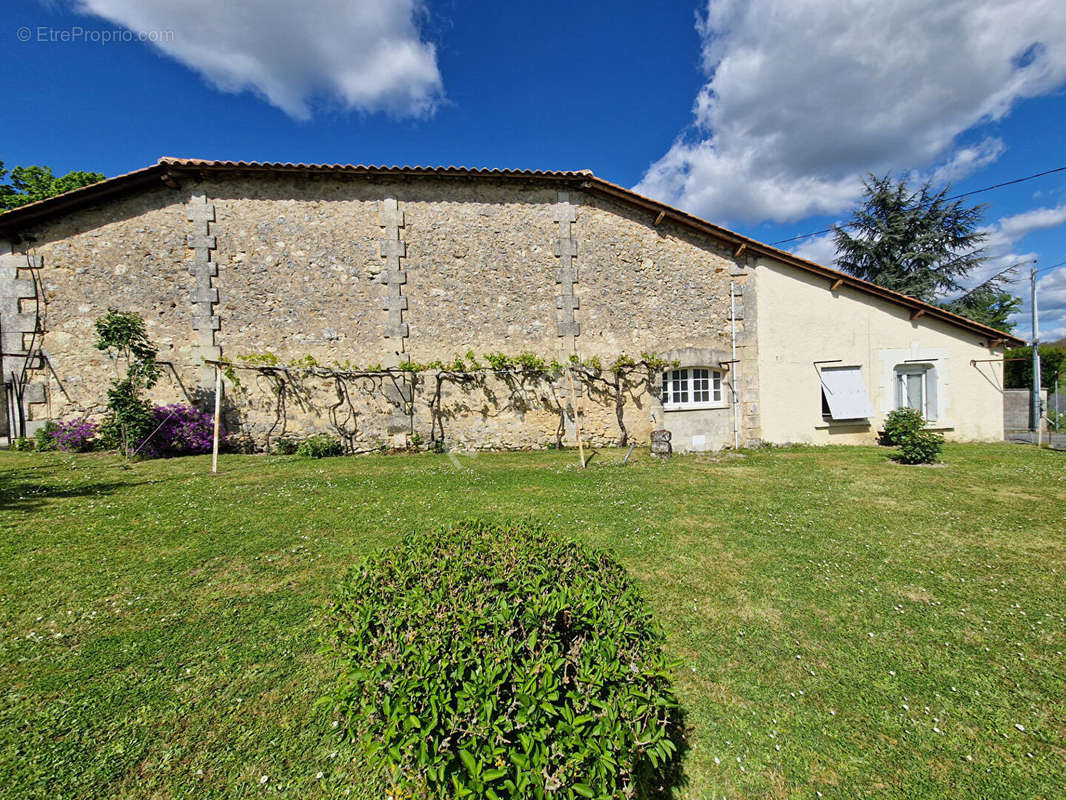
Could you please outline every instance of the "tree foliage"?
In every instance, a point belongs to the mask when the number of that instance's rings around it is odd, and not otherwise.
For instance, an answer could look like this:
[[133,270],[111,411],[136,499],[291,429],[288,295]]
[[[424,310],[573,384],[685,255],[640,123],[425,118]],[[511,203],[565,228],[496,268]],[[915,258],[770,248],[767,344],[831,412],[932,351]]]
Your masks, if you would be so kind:
[[[1007,349],[1005,353],[1004,374],[1004,384],[1006,388],[1018,388],[1029,389],[1032,385],[1032,346]],[[1041,365],[1041,385],[1043,389],[1054,390],[1060,370],[1066,370],[1066,348],[1061,348],[1054,344],[1038,346]]]
[[[980,229],[985,206],[969,206],[948,197],[949,185],[935,192],[929,181],[914,189],[902,178],[870,175],[864,182],[864,199],[846,225],[836,227],[834,235],[838,266],[853,275],[930,303],[937,303],[939,298],[962,291],[961,281],[985,262],[985,256],[982,246],[988,235]],[[1014,330],[1009,318],[1020,306],[1021,300],[1004,290],[1004,276],[997,276],[954,300],[938,303],[945,309],[1006,332]]]
[[10,182],[6,182],[7,171],[4,167],[4,163],[0,160],[0,210],[7,210],[105,180],[104,174],[95,172],[73,171],[61,176],[54,175],[50,167],[34,165],[24,166],[16,166],[10,170]]
[[1012,333],[1016,325],[1008,319],[1021,308],[1021,298],[1002,290],[998,285],[983,284],[960,298],[941,304],[945,309],[978,322],[1008,333]]
[[961,290],[960,280],[983,262],[981,246],[987,236],[978,229],[983,213],[983,206],[967,207],[960,202],[947,200],[948,187],[934,193],[928,182],[913,190],[904,179],[870,175],[864,182],[865,201],[854,211],[849,224],[835,228],[834,240],[837,250],[837,265],[851,274],[930,303],[940,294]]
[[96,348],[105,352],[117,362],[124,361],[126,365],[125,375],[118,374],[108,390],[109,419],[105,425],[104,439],[119,445],[126,456],[131,456],[150,433],[153,425],[153,409],[151,403],[141,395],[155,384],[162,371],[156,359],[157,351],[148,338],[144,321],[139,314],[109,309],[108,314],[94,322],[97,335]]

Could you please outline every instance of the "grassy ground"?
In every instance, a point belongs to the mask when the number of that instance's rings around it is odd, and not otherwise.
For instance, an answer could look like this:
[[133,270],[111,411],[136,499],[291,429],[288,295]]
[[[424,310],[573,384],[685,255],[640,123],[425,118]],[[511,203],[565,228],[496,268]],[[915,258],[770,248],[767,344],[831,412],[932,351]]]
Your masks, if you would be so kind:
[[602,452],[582,474],[572,453],[502,454],[476,457],[390,456],[312,461],[275,457],[223,457],[221,476],[211,478],[204,458],[139,463],[126,472],[110,456],[0,453],[0,781],[5,797],[318,797],[381,796],[355,754],[333,733],[328,713],[312,706],[332,677],[319,652],[321,608],[337,579],[369,550],[396,540],[398,533],[468,516],[534,515],[559,532],[612,550],[639,581],[667,632],[679,690],[694,730],[685,797],[1066,797],[1066,454],[1003,446],[948,446],[943,467],[899,467],[877,448],[797,449],[676,458],[663,465],[642,454],[624,468],[619,453]]

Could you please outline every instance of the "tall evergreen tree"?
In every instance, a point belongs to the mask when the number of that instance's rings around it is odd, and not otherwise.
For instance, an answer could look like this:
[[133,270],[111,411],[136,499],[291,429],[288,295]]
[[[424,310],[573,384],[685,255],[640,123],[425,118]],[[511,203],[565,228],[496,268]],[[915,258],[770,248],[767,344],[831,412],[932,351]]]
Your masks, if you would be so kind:
[[961,289],[960,281],[983,262],[982,244],[987,236],[978,228],[983,215],[983,206],[971,207],[947,199],[948,187],[934,193],[928,182],[916,189],[910,188],[905,179],[870,175],[864,181],[865,200],[855,211],[849,223],[835,229],[834,241],[837,249],[837,263],[840,268],[858,277],[928,302]]

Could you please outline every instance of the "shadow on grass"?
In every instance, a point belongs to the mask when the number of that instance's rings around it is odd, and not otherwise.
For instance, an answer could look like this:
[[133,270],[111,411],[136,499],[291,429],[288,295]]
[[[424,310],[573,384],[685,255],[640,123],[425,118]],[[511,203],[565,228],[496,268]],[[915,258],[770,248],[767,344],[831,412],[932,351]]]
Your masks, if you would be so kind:
[[32,512],[40,509],[52,500],[85,497],[95,497],[112,493],[124,488],[129,488],[132,483],[121,481],[91,481],[68,485],[57,485],[49,479],[53,476],[34,474],[28,475],[7,471],[0,474],[0,511],[13,511]]

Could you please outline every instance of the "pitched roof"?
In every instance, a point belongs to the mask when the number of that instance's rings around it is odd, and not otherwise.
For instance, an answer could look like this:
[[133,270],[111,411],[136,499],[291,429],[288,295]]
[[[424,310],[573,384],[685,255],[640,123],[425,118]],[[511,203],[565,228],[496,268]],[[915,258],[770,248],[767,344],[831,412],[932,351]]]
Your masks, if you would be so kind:
[[827,279],[836,287],[845,286],[865,294],[876,296],[909,309],[914,319],[923,316],[936,318],[994,340],[1010,344],[1023,344],[1019,338],[903,294],[808,260],[742,235],[673,207],[597,177],[589,170],[566,171],[475,168],[460,166],[402,166],[225,161],[164,157],[153,165],[10,210],[0,214],[0,237],[17,237],[19,233],[61,215],[115,198],[160,185],[176,186],[177,177],[203,178],[212,173],[245,174],[332,174],[374,177],[381,176],[511,179],[561,183],[647,210],[654,215],[655,225],[667,220],[689,229],[708,234],[732,245],[738,257],[742,252],[764,256]]

